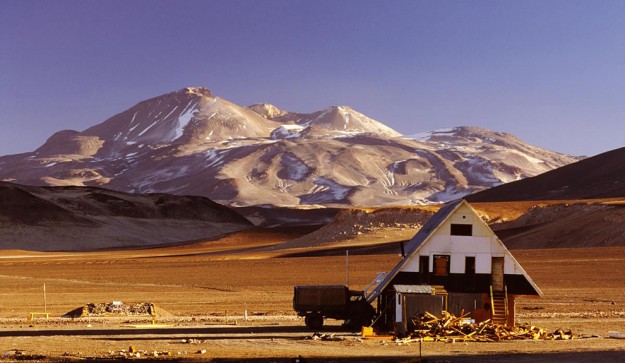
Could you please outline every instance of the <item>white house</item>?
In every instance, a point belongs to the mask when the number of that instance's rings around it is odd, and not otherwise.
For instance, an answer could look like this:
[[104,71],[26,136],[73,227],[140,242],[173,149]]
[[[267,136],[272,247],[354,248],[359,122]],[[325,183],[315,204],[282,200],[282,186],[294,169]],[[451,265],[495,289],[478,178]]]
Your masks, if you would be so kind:
[[510,325],[514,325],[515,297],[521,295],[543,295],[540,290],[504,245],[468,202],[463,199],[443,205],[405,246],[405,255],[395,268],[379,281],[367,295],[368,302],[377,301],[378,311],[382,316],[383,322],[389,326],[406,328],[408,320],[412,315],[426,311],[433,313],[446,310],[455,314],[470,313],[471,317],[479,321],[487,319]]

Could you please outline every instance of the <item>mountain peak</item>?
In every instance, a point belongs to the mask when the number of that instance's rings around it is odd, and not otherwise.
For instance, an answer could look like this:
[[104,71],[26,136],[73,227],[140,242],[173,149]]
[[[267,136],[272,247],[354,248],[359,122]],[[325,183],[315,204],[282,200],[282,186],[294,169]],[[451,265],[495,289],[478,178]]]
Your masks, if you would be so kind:
[[306,118],[302,119],[298,123],[304,124],[308,126],[315,126],[337,131],[349,132],[370,133],[381,135],[388,137],[396,137],[401,136],[401,134],[380,122],[369,117],[359,112],[348,106],[341,105],[339,106],[332,106],[310,115]]
[[447,139],[454,140],[460,137],[469,138],[475,138],[488,139],[494,142],[495,140],[501,138],[518,140],[515,136],[504,132],[500,132],[474,126],[459,126],[451,128],[443,128],[411,135],[404,136],[405,138],[412,139],[424,142],[431,141],[435,141],[439,142]]
[[251,110],[268,119],[272,120],[275,118],[287,115],[290,112],[288,112],[268,103],[258,103],[260,104],[255,104],[245,107]]
[[212,97],[213,95],[211,91],[208,88],[199,86],[197,87],[187,87],[177,92],[180,93],[202,96]]

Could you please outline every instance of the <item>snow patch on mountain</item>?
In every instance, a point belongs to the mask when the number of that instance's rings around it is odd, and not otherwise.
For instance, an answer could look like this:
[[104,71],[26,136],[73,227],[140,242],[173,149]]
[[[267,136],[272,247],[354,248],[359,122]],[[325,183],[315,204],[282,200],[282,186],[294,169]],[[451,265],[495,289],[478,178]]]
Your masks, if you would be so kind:
[[318,204],[335,203],[339,201],[344,201],[352,189],[327,178],[319,177],[314,180],[314,187],[310,189],[309,193],[301,196],[301,204]]
[[226,150],[212,150],[207,153],[206,160],[206,166],[211,167],[220,166],[224,164],[224,160],[226,152]]
[[195,101],[190,101],[182,112],[178,118],[177,128],[176,128],[173,140],[179,139],[183,134],[185,128],[191,120],[198,112],[196,108],[197,104],[197,100],[193,106],[190,105]]
[[277,176],[283,179],[287,179],[296,181],[300,181],[315,171],[299,158],[293,154],[289,153],[285,153],[282,158],[281,162],[282,170],[278,171]]
[[456,165],[459,169],[463,170],[468,183],[478,185],[482,184],[495,186],[501,184],[501,180],[495,177],[493,167],[488,160],[485,159],[476,155],[465,155],[465,160]]
[[456,129],[452,128],[443,128],[438,130],[428,131],[402,136],[406,139],[410,139],[423,142],[427,142],[431,140],[434,136],[449,135],[454,135]]
[[282,125],[271,132],[270,137],[273,139],[279,139],[298,138],[302,137],[302,132],[307,128],[302,125],[292,125],[288,124],[286,125]]
[[[148,127],[141,131],[138,135],[140,137],[143,135],[153,127],[161,120],[157,119],[151,123]],[[132,141],[130,145],[135,144],[137,143],[133,141]],[[127,143],[128,145],[128,142]]]

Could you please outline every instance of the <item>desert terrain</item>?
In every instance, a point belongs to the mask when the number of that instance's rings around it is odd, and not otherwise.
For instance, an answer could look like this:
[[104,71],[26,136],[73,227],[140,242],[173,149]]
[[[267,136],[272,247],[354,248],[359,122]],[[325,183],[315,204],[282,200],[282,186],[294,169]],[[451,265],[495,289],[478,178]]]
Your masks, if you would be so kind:
[[[441,362],[519,362],[540,361],[585,362],[592,360],[617,362],[625,360],[625,340],[608,338],[611,333],[625,333],[625,247],[607,247],[511,250],[514,255],[544,292],[544,298],[517,300],[517,319],[550,330],[569,328],[581,338],[568,341],[512,341],[496,343],[458,342],[454,344],[433,342],[398,344],[392,338],[361,339],[359,334],[339,330],[339,322],[329,322],[322,332],[332,339],[314,339],[292,309],[293,284],[344,284],[347,280],[345,248],[349,248],[349,283],[352,288],[364,288],[380,271],[389,271],[401,258],[390,243],[376,250],[364,248],[376,244],[359,234],[357,243],[341,243],[342,248],[331,253],[318,247],[282,250],[274,246],[310,232],[287,229],[239,232],[216,240],[151,248],[81,252],[47,252],[3,251],[0,255],[0,348],[1,360],[65,361],[123,359],[132,345],[141,358],[180,361],[316,362],[321,361],[367,362],[420,361]],[[60,318],[66,313],[85,304],[112,301],[128,303],[153,302],[159,314],[156,325],[150,326],[150,318]],[[26,322],[27,313],[50,312],[50,318]]]

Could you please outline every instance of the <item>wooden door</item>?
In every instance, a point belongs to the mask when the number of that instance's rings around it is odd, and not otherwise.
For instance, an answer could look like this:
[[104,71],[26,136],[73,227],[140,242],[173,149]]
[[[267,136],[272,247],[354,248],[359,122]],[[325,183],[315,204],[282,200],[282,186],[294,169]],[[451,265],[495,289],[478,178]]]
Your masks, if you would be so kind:
[[504,290],[504,257],[492,257],[491,270],[491,283],[493,290],[499,292]]

